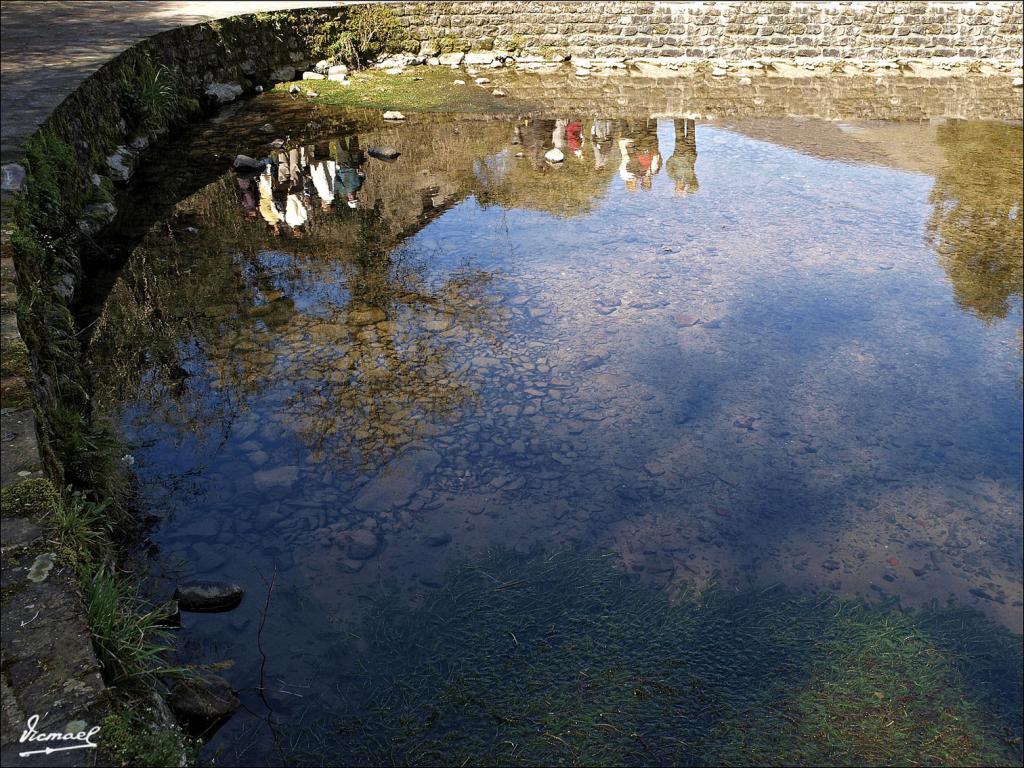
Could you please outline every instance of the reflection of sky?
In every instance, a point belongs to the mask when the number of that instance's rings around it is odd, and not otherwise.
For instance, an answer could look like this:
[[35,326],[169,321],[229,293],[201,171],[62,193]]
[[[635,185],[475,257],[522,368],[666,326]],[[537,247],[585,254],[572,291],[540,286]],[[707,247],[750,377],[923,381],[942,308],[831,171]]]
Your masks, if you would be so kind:
[[[945,430],[984,454],[1010,478],[1019,474],[1021,406],[1018,385],[1020,366],[1013,337],[1020,325],[1019,312],[988,327],[957,307],[946,275],[925,240],[933,179],[925,174],[821,159],[713,127],[697,126],[699,192],[681,199],[663,164],[650,189],[629,192],[616,174],[589,215],[566,220],[544,212],[481,207],[470,198],[412,238],[412,245],[438,251],[434,269],[449,269],[470,253],[485,268],[498,268],[511,273],[558,269],[571,286],[574,265],[586,271],[591,262],[619,258],[627,271],[631,254],[648,255],[667,245],[678,248],[673,269],[688,270],[687,255],[695,259],[694,276],[709,270],[717,276],[715,289],[728,304],[729,320],[793,362],[787,366],[743,345],[734,350],[735,364],[720,370],[724,390],[753,367],[776,369],[778,377],[800,387],[800,366],[848,345],[866,344],[877,359],[874,381],[834,385],[847,407],[868,408],[867,400],[877,398],[883,411],[913,406],[939,422],[921,424],[922,435]],[[663,159],[673,150],[674,122],[661,119],[657,131]],[[951,413],[950,402],[962,404]]]

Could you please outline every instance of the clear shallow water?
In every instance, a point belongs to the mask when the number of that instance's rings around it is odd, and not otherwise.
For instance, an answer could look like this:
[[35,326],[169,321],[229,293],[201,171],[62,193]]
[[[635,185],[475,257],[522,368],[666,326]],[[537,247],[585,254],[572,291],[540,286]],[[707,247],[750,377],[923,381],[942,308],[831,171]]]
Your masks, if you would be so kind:
[[[345,697],[341,674],[370,597],[388,583],[415,605],[441,585],[446,566],[497,544],[520,552],[566,548],[615,552],[637,580],[670,591],[715,579],[727,585],[769,584],[912,605],[954,597],[1020,633],[1022,616],[1021,128],[996,123],[843,124],[777,120],[768,126],[647,119],[581,120],[581,158],[564,138],[565,161],[555,168],[541,159],[558,127],[554,120],[416,115],[399,127],[353,113],[260,134],[258,111],[170,152],[139,184],[151,201],[172,201],[201,185],[149,230],[114,284],[92,341],[101,397],[132,447],[143,506],[160,519],[152,535],[164,572],[237,581],[249,592],[240,609],[225,615],[186,615],[185,655],[195,661],[236,660],[226,675],[247,694],[247,706],[207,749],[260,734],[257,636],[268,580],[277,578],[261,644],[279,691],[271,706],[286,724],[299,710],[298,697]],[[360,146],[391,145],[403,153],[395,163],[367,159],[358,209],[321,210],[312,196],[301,238],[246,216],[229,162],[234,153],[270,154],[261,144],[279,133],[302,147],[358,135]],[[695,130],[695,159],[675,134]]]

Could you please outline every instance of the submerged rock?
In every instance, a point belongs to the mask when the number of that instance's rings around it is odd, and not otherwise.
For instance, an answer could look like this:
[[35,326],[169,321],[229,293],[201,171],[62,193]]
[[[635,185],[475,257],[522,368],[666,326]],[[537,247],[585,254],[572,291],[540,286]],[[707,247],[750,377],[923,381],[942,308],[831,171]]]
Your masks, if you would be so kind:
[[168,701],[172,710],[191,730],[202,732],[230,716],[241,704],[239,698],[229,682],[220,676],[210,674],[200,678],[185,678],[175,684]]
[[174,597],[180,610],[192,612],[219,612],[231,610],[238,606],[243,598],[244,591],[240,585],[230,583],[211,581],[193,581],[180,584],[175,591]]
[[409,502],[414,493],[423,486],[441,461],[441,456],[433,450],[423,447],[410,447],[390,462],[372,479],[362,488],[353,503],[352,507],[361,512],[376,512],[387,511],[404,505]]
[[398,111],[389,110],[383,113],[383,120],[392,120],[396,121],[405,120],[405,115]]
[[375,324],[386,320],[386,315],[384,311],[375,307],[350,310],[348,317],[348,321],[355,326],[362,326]]
[[343,533],[341,538],[344,543],[348,557],[353,560],[366,560],[372,558],[378,551],[380,547],[380,539],[377,534],[365,528],[361,528]]
[[312,72],[308,71],[303,73],[302,78],[303,80],[310,81],[323,80],[325,79],[325,75],[318,72]]
[[293,485],[297,479],[298,475],[298,467],[293,465],[288,466],[276,467],[271,469],[254,472],[253,477],[253,482],[258,489],[266,489],[276,487],[289,487]]
[[378,159],[387,160],[392,160],[398,158],[401,153],[393,147],[370,147],[367,151],[370,156]]
[[452,540],[452,536],[449,532],[427,536],[424,541],[428,546],[435,547],[440,547],[449,544]]
[[556,148],[552,148],[545,153],[545,159],[553,163],[561,163],[564,159],[564,155],[560,149]]

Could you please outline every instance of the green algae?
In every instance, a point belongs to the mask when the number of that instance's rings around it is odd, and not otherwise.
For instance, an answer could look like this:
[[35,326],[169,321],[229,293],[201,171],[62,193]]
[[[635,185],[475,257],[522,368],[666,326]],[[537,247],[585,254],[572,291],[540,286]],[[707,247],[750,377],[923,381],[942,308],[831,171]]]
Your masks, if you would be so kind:
[[[314,101],[318,104],[391,110],[441,112],[511,113],[523,108],[514,99],[494,96],[490,84],[486,88],[475,85],[466,73],[435,67],[409,68],[400,75],[389,75],[379,70],[366,70],[357,72],[345,83],[330,81],[303,81],[299,83],[304,92],[313,91],[319,94]],[[272,91],[287,93],[294,83],[279,83]],[[458,79],[467,80],[465,84],[457,85],[453,82]],[[302,94],[296,98],[308,98]]]
[[826,596],[802,597],[774,588],[736,592],[715,587],[669,596],[630,582],[609,556],[562,553],[525,559],[494,551],[480,561],[460,565],[414,610],[388,599],[380,603],[362,638],[369,647],[352,678],[365,706],[294,736],[295,760],[304,764],[339,758],[350,764],[663,765],[727,764],[1008,765],[1020,762],[1021,657],[1018,639],[973,613],[967,625],[960,609],[934,607],[916,616]]

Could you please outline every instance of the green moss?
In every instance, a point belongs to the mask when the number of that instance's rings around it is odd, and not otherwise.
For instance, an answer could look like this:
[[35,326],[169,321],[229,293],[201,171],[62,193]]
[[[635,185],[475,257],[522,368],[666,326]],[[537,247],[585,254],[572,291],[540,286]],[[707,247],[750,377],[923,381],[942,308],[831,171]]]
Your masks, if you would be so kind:
[[27,221],[20,222],[33,228],[36,232],[53,236],[63,235],[72,225],[74,216],[81,207],[87,194],[88,187],[78,166],[72,147],[50,128],[41,128],[25,142],[26,176],[26,188],[22,204],[18,210]]
[[40,519],[53,514],[61,504],[60,494],[50,480],[43,478],[33,478],[16,485],[3,487],[0,491],[0,509],[4,516],[12,516],[27,517],[33,519]]
[[322,23],[317,33],[310,39],[310,51],[315,58],[338,58],[351,65],[359,66],[386,52],[398,52],[404,50],[418,51],[418,43],[405,35],[404,27],[392,10],[379,2],[351,7],[344,15],[339,15]]
[[135,708],[131,710],[122,709],[108,716],[100,723],[101,729],[98,740],[99,764],[118,766],[146,766],[174,768],[193,764],[195,757],[195,744],[179,728],[157,725],[139,716]]
[[19,340],[14,340],[6,344],[0,360],[0,404],[5,408],[22,408],[31,406],[34,401],[29,385],[32,379],[32,370],[27,348],[24,343]]

